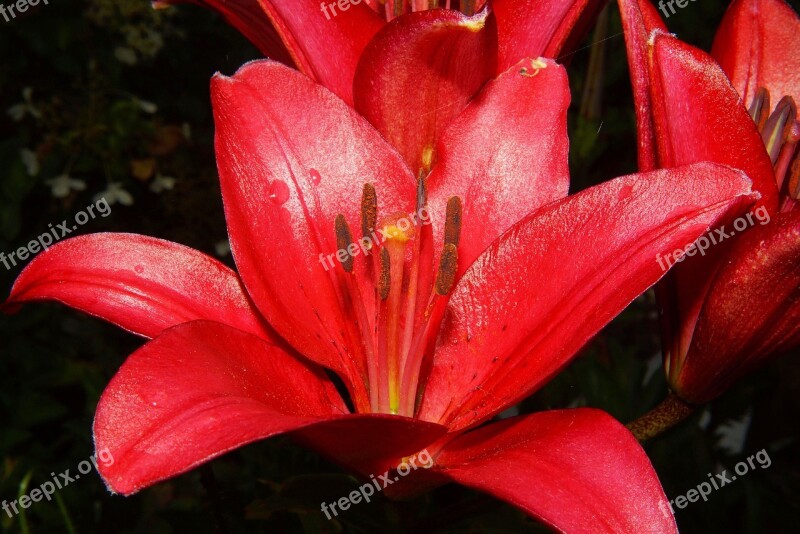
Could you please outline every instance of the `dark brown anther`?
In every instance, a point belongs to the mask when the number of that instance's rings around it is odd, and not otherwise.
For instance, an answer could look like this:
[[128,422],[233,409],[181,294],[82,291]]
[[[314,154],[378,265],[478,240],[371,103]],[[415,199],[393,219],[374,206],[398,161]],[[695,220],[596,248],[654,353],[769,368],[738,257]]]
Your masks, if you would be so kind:
[[427,189],[426,178],[424,177],[421,171],[418,181],[417,194],[416,202],[416,206],[418,213],[423,207],[427,205]]
[[361,223],[362,237],[368,238],[373,234],[377,220],[377,197],[375,189],[372,184],[366,183],[363,188],[361,207]]
[[454,196],[449,198],[446,210],[445,235],[444,239],[446,244],[452,244],[456,246],[459,245],[462,222],[462,203],[460,197]]
[[784,96],[779,102],[775,110],[766,121],[762,135],[765,146],[773,164],[775,164],[780,153],[781,149],[791,130],[792,125],[796,117],[796,106],[791,96]]
[[378,292],[381,300],[386,300],[389,295],[391,283],[390,262],[390,256],[387,248],[382,248],[380,257],[381,261],[381,266],[378,284]]
[[444,246],[441,257],[435,285],[435,290],[438,295],[447,295],[451,290],[454,284],[458,265],[458,255],[457,248],[453,243],[449,243]]
[[756,94],[752,101],[749,109],[749,113],[752,119],[757,126],[758,131],[762,132],[770,111],[770,95],[768,90],[762,87],[758,89]]
[[460,4],[461,6],[461,10],[465,15],[472,16],[475,12],[475,0],[461,0]]
[[352,234],[343,214],[338,214],[335,220],[335,229],[337,244],[337,258],[341,253],[341,251],[345,251],[346,261],[341,262],[344,270],[349,273],[353,271],[354,262],[353,255],[347,250],[353,243]]

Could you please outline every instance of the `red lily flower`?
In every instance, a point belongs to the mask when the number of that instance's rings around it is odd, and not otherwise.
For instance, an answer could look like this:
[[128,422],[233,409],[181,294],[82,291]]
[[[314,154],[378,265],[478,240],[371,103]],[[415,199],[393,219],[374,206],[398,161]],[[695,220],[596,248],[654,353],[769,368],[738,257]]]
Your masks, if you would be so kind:
[[[665,368],[672,390],[689,403],[703,403],[715,398],[749,372],[800,344],[800,213],[795,200],[799,197],[800,159],[795,153],[800,131],[792,95],[800,95],[800,50],[794,40],[800,27],[800,20],[782,0],[736,0],[730,7],[717,34],[713,48],[720,65],[711,56],[670,36],[653,6],[645,0],[621,0],[621,5],[637,110],[640,170],[667,168],[709,160],[744,170],[761,194],[759,224],[743,231],[720,231],[733,236],[706,253],[677,264],[660,288],[665,338]],[[772,109],[769,95],[787,95]]]
[[[300,71],[331,90],[364,115],[403,156],[414,174],[429,172],[438,156],[435,152],[439,136],[486,82],[526,57],[556,57],[583,35],[598,12],[605,4],[605,0],[496,0],[489,5],[484,1],[460,2],[461,11],[430,8],[446,4],[435,0],[343,2],[344,10],[313,0],[260,0],[261,14],[256,0],[189,0],[220,12],[270,57],[274,52],[274,32],[264,30],[271,22]],[[161,0],[160,5],[184,0]]]
[[[108,448],[116,462],[99,468],[110,489],[127,495],[253,441],[285,433],[365,477],[396,466],[402,458],[427,448],[435,463],[391,487],[394,496],[409,495],[453,480],[508,501],[559,530],[577,532],[675,532],[675,524],[654,471],[634,437],[607,414],[590,408],[525,415],[475,428],[532,393],[567,364],[598,330],[663,274],[652,258],[702,234],[709,226],[757,199],[744,173],[720,165],[704,164],[623,177],[568,197],[566,117],[569,91],[564,68],[548,59],[521,62],[491,82],[442,135],[439,162],[428,177],[416,180],[400,157],[362,117],[326,89],[276,62],[251,62],[230,78],[217,75],[212,81],[218,163],[229,232],[238,275],[194,250],[139,235],[99,234],[69,239],[41,254],[22,272],[7,303],[54,299],[155,339],[129,357],[100,399],[94,426],[96,448]],[[322,369],[336,373],[346,386],[349,405]]]

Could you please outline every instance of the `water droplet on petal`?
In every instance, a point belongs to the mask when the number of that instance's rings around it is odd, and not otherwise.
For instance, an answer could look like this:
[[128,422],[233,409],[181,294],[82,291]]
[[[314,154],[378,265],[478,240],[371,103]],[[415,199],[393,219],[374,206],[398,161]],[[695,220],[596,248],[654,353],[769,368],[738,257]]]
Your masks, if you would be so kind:
[[317,170],[312,168],[310,171],[311,180],[314,185],[319,185],[322,179],[320,174]]
[[288,185],[284,181],[280,180],[274,180],[270,186],[269,192],[269,196],[270,200],[279,205],[283,204],[289,199],[290,193]]
[[633,192],[634,189],[632,185],[625,185],[625,186],[621,188],[618,194],[618,201],[622,201],[626,200],[630,197]]
[[134,268],[135,272],[140,275],[144,273],[144,267],[141,265],[136,265]]

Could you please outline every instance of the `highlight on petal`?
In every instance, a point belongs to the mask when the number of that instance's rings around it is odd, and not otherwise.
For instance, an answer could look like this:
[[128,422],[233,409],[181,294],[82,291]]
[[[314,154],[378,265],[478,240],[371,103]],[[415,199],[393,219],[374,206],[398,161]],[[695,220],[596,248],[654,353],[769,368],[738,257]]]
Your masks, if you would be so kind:
[[[360,229],[362,192],[365,182],[375,186],[381,213],[414,213],[416,182],[401,158],[362,117],[331,93],[296,71],[266,60],[249,63],[230,78],[217,75],[212,82],[212,99],[215,114],[217,159],[233,255],[242,279],[255,303],[274,329],[302,354],[337,373],[344,379],[358,407],[367,401],[365,386],[365,356],[354,307],[339,290],[347,285],[341,277],[346,276],[336,258],[338,248],[334,222],[341,213],[351,229]],[[368,287],[366,262],[358,261],[355,273],[362,287]],[[365,294],[362,299],[366,313],[374,313],[374,297]]]
[[509,419],[483,427],[457,438],[446,446],[436,458],[436,469],[452,480],[508,502],[539,519],[559,532],[624,533],[678,533],[666,498],[651,464],[635,438],[619,423],[603,412],[594,408],[543,412]]
[[759,87],[765,87],[771,92],[773,109],[781,97],[788,95],[800,100],[800,45],[797,40],[800,33],[800,19],[793,9],[783,0],[735,0],[729,7],[717,31],[712,50],[712,54],[741,95],[745,104],[749,105]]
[[486,81],[494,75],[497,42],[494,19],[487,10],[470,17],[454,10],[439,9],[412,13],[395,19],[380,32],[366,48],[356,71],[354,85],[355,106],[402,155],[415,176],[422,168],[427,173],[436,157],[434,150],[436,141],[445,127],[465,106]]
[[262,9],[257,0],[156,0],[152,2],[154,8],[158,9],[181,3],[189,3],[205,7],[217,12],[224,17],[226,21],[237,29],[262,52],[265,56],[288,65],[293,65],[292,59],[266,14]]
[[606,4],[606,0],[494,0],[491,7],[497,19],[498,33],[498,51],[499,57],[498,72],[503,72],[524,57],[544,57],[558,58],[562,52],[569,52],[584,36],[599,13]]
[[3,308],[12,308],[29,301],[53,300],[110,322],[135,334],[152,338],[166,329],[182,323],[203,319],[217,321],[269,340],[277,339],[252,305],[236,273],[216,260],[190,248],[174,243],[140,235],[119,233],[99,233],[68,239],[39,254],[23,271],[17,279]]
[[[459,275],[502,233],[538,207],[566,196],[569,188],[567,111],[570,101],[570,92],[565,69],[552,60],[539,58],[522,60],[487,85],[443,133],[437,148],[438,160],[428,180],[430,212],[434,214],[445,213],[448,199],[456,195],[463,200],[462,226],[465,238],[458,245]],[[433,238],[442,241],[444,230],[441,219],[434,219]],[[442,248],[440,243],[433,249],[439,254]]]
[[258,0],[288,49],[298,68],[304,73],[329,89],[349,104],[353,104],[353,82],[357,64],[366,46],[385,23],[364,1],[358,4],[353,2],[323,3],[317,0]]
[[310,364],[299,361],[276,346],[254,336],[215,322],[197,321],[169,329],[131,355],[107,387],[99,402],[94,423],[95,449],[107,452],[112,461],[98,463],[99,472],[111,490],[128,495],[156,482],[172,477],[233,449],[254,441],[293,430],[347,413],[347,409],[323,371]]
[[445,316],[418,417],[448,425],[451,431],[471,427],[523,399],[561,370],[586,342],[641,293],[661,278],[667,268],[660,258],[688,245],[723,217],[738,212],[757,199],[746,176],[740,171],[710,163],[627,176],[607,182],[546,206],[526,217],[492,244],[467,271],[454,290]]
[[762,217],[759,224],[741,234],[727,256],[728,260],[719,271],[712,285],[699,316],[688,352],[675,368],[669,379],[674,389],[685,400],[696,403],[706,403],[722,393],[740,379],[768,361],[781,355],[800,344],[800,229],[800,212],[780,213],[771,220]]

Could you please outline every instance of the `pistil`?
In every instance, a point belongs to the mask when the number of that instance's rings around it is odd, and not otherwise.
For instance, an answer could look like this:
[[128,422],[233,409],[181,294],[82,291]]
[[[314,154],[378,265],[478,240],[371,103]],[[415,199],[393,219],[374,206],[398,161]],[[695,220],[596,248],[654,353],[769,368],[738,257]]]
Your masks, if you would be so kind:
[[384,250],[388,252],[390,269],[390,280],[387,306],[386,329],[387,356],[389,380],[388,388],[390,412],[394,414],[398,413],[399,407],[399,395],[398,384],[399,380],[400,350],[401,343],[400,336],[401,302],[406,245],[410,238],[407,232],[401,229],[396,224],[388,223],[384,231],[387,238]]

